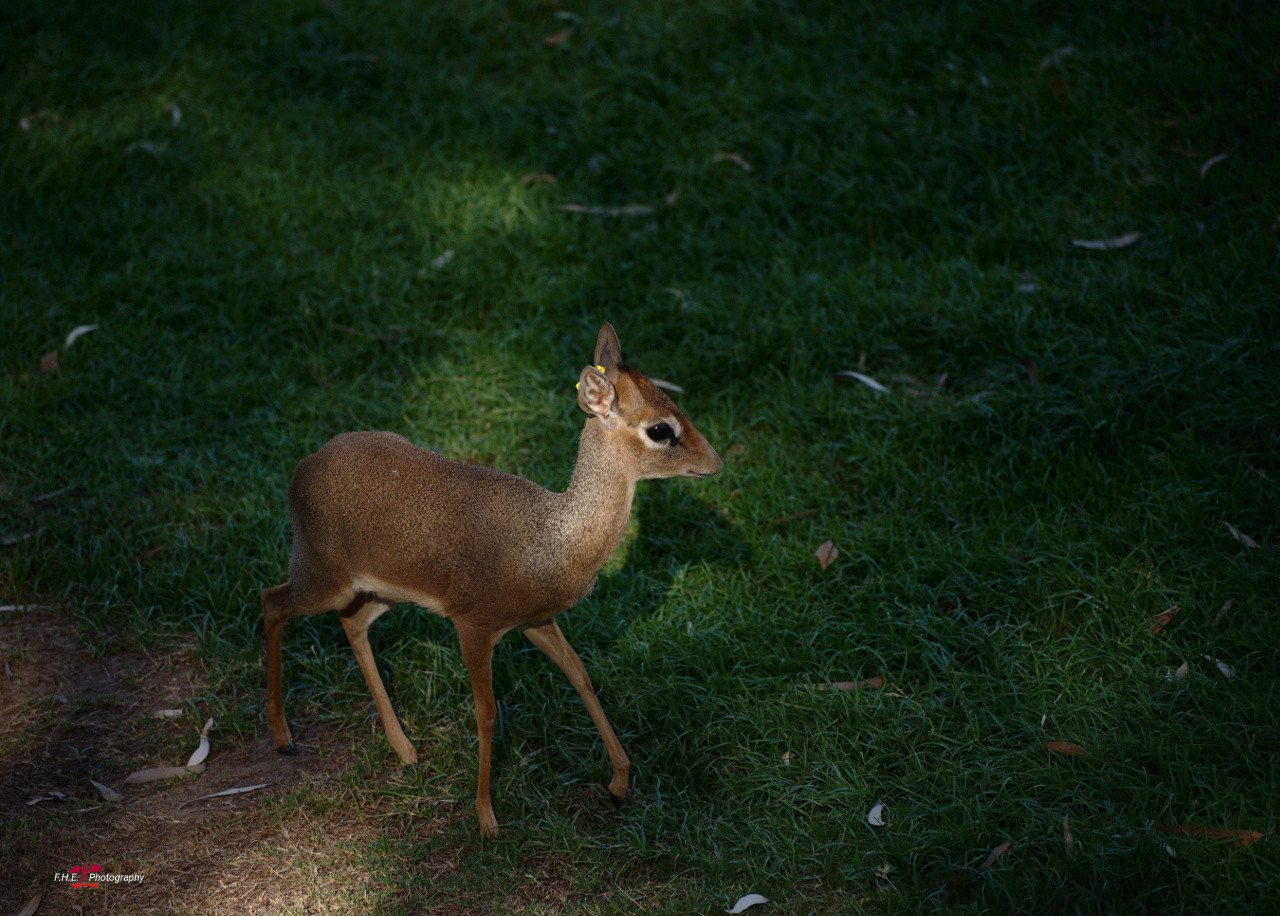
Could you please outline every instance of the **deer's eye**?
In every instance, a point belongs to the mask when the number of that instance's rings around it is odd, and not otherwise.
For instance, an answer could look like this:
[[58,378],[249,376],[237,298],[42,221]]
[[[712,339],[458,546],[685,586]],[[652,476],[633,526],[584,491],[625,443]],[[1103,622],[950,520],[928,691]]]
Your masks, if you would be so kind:
[[665,441],[674,438],[674,432],[670,426],[664,422],[659,422],[647,428],[646,433],[651,440],[657,442]]

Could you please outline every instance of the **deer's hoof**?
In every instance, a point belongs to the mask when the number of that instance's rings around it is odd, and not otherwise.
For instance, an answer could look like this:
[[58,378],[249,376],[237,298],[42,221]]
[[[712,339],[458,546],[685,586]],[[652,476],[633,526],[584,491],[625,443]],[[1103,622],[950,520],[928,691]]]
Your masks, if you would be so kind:
[[289,743],[289,744],[277,747],[276,750],[281,754],[291,756],[298,756],[298,751],[294,743]]
[[609,799],[616,810],[621,810],[624,803],[623,797],[615,794],[611,791],[606,790]]

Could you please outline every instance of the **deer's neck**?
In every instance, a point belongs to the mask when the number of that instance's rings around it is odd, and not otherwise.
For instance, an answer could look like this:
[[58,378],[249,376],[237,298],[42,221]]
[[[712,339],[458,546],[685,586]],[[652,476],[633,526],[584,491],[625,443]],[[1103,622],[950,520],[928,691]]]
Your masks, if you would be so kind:
[[617,455],[611,451],[599,421],[593,417],[588,419],[581,435],[576,465],[569,486],[560,498],[559,518],[565,556],[571,572],[592,578],[617,547],[626,531],[636,483],[620,465]]

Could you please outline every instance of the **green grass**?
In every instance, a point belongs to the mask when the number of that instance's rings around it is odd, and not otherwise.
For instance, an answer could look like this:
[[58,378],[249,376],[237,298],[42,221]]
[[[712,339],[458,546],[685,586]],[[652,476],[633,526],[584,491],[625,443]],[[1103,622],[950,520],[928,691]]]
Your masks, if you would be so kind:
[[[361,723],[350,790],[405,827],[353,852],[384,890],[380,912],[456,905],[503,913],[534,862],[576,893],[563,912],[635,912],[626,888],[665,886],[651,913],[717,912],[752,890],[772,898],[767,913],[1280,911],[1280,692],[1280,311],[1277,300],[1279,10],[1260,4],[630,2],[578,6],[575,34],[555,49],[541,39],[565,27],[553,4],[352,2],[32,4],[2,0],[0,7],[0,531],[0,600],[65,603],[99,653],[194,634],[212,686],[203,701],[244,742],[264,739],[259,589],[282,580],[287,560],[286,484],[295,462],[340,430],[388,427],[425,446],[563,487],[582,420],[571,390],[603,320],[615,323],[628,361],[686,388],[679,404],[727,460],[718,479],[643,484],[623,558],[563,621],[633,762],[633,798],[617,818],[600,801],[605,755],[574,691],[534,649],[512,638],[497,651],[496,843],[480,842],[471,809],[476,764],[469,690],[449,625],[403,608],[374,628],[375,651],[425,765],[397,776],[359,673],[332,617],[290,625],[285,662],[290,718]],[[1172,823],[1267,832],[1250,847],[1154,831]],[[655,206],[650,217],[583,217],[560,211],[563,204]],[[426,794],[456,813],[444,833],[415,834]],[[1140,242],[1124,250],[1086,251],[1069,243],[1140,230]],[[804,684],[877,676],[884,689],[818,693]],[[419,867],[453,850],[461,865],[445,882]],[[294,793],[274,804],[325,813],[334,800]],[[1155,637],[1145,620],[1175,603],[1182,611]],[[1043,740],[1082,744],[1087,758],[1050,755]],[[841,554],[824,572],[812,554],[828,538]],[[859,370],[891,388],[883,395],[836,371]],[[82,323],[99,327],[66,349],[64,335]],[[885,828],[864,821],[877,801],[889,809]],[[1007,839],[1010,850],[979,874],[986,853]],[[57,348],[58,371],[39,372],[40,355]],[[1061,838],[1064,814],[1077,842],[1071,858]]]

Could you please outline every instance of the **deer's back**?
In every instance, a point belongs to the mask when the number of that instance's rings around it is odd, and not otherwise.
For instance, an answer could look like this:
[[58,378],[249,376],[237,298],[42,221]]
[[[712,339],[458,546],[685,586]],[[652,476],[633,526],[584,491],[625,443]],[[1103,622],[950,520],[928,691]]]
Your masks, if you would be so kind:
[[548,543],[556,494],[514,475],[448,459],[386,431],[341,434],[299,463],[288,490],[296,553],[351,577],[357,590],[377,591],[394,600],[415,601],[450,615],[475,608],[496,611],[502,606],[562,603],[560,596],[547,594],[556,571],[541,546]]

